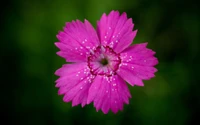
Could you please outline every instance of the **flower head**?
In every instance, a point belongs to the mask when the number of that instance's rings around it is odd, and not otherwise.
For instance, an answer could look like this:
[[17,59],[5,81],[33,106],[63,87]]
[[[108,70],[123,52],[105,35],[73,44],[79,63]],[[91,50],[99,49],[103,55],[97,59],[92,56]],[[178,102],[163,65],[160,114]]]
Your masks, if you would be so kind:
[[58,94],[64,94],[63,101],[68,102],[72,101],[72,107],[81,104],[83,106],[92,102],[97,111],[102,110],[106,114],[110,110],[115,113],[123,109],[124,103],[128,104],[131,97],[128,87],[126,83],[127,82],[131,85],[143,86],[144,85],[142,80],[148,80],[154,76],[154,73],[158,70],[154,67],[158,62],[157,57],[154,57],[155,52],[146,48],[147,43],[137,44],[130,46],[138,30],[133,30],[134,25],[131,18],[128,19],[126,13],[121,14],[117,11],[112,11],[107,15],[103,14],[101,18],[97,23],[97,29],[96,31],[86,19],[84,23],[78,20],[66,23],[64,30],[57,35],[59,41],[54,44],[61,50],[56,54],[66,59],[67,62],[71,62],[70,64],[66,64],[56,71],[55,74],[61,77],[56,82],[56,87],[59,87]]

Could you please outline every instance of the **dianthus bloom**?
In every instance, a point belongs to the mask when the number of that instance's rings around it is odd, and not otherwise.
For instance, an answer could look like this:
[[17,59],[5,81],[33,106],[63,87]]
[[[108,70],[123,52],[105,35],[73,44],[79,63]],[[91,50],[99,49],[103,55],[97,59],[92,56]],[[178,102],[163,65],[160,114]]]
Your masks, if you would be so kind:
[[58,33],[57,37],[59,41],[54,44],[61,50],[56,54],[66,59],[66,61],[71,63],[64,65],[54,73],[61,77],[56,82],[56,87],[59,87],[58,94],[64,94],[63,101],[68,102],[72,101],[72,107],[81,104],[83,106],[92,102],[97,111],[102,110],[106,115],[110,109],[114,114],[123,109],[123,105],[124,103],[128,104],[131,96],[126,82],[133,86],[135,85],[140,86],[144,86],[142,79],[143,80],[148,80],[153,77],[157,69],[153,67],[159,62],[154,56],[155,52],[146,48],[147,43],[137,44],[130,46],[138,30],[133,30],[134,25],[131,18],[128,19],[126,13],[121,14],[117,11],[112,11],[107,15],[104,13],[99,21],[97,21],[97,29],[96,31],[86,19],[84,23],[78,20],[66,23],[64,30]]

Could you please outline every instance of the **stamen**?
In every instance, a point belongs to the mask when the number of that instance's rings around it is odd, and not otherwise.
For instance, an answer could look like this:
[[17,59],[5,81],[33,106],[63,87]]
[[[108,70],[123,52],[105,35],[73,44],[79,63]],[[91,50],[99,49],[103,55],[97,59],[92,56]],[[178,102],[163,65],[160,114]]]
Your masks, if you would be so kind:
[[103,54],[100,54],[101,58],[105,58]]
[[90,48],[90,52],[94,55],[94,51],[91,49]]
[[103,52],[105,52],[105,50],[104,46],[101,46],[102,53]]

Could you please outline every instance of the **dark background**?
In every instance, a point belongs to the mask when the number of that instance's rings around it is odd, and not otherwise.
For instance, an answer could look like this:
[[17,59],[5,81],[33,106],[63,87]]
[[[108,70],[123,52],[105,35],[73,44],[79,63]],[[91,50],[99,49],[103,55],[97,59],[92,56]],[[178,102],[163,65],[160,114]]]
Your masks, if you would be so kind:
[[[8,0],[5,2],[1,3],[1,30],[0,37],[1,41],[0,45],[1,87],[1,123],[6,124],[39,125],[55,125],[90,124],[101,125],[99,124],[112,125],[128,124],[141,125],[196,125],[199,120],[198,116],[200,112],[199,108],[200,104],[199,89],[200,85],[199,80],[199,55],[200,16],[199,11],[199,4],[193,0],[128,0],[130,1],[122,0],[85,0],[81,1],[75,0],[71,1],[67,0]],[[57,78],[53,73],[64,64],[65,60],[56,55],[57,49],[53,43],[57,41],[56,35],[62,28],[66,22],[78,19],[82,20],[87,19],[96,27],[96,22],[104,12],[108,14],[112,10],[118,10],[121,12],[127,12],[128,17],[132,18],[138,33],[133,43],[149,42],[148,47],[156,51],[156,56],[159,60],[158,71],[155,78],[145,82],[145,87],[130,87],[132,98],[129,105],[125,105],[123,111],[116,114],[111,113],[104,115],[101,111],[97,112],[91,103],[82,109],[80,105],[72,108],[70,103],[64,103],[61,96],[57,95],[57,89],[54,82]]]

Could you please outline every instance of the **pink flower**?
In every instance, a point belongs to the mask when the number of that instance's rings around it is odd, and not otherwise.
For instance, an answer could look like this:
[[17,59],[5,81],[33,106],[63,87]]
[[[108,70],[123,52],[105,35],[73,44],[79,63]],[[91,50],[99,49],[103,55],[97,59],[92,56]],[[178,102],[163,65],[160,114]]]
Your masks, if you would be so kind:
[[54,44],[61,50],[56,54],[66,59],[67,62],[73,62],[63,66],[54,73],[61,77],[56,82],[56,87],[59,87],[58,94],[64,94],[63,101],[68,102],[72,101],[72,107],[81,104],[83,108],[87,104],[93,102],[97,111],[102,110],[106,115],[110,109],[114,114],[123,109],[124,103],[129,104],[129,98],[131,98],[130,92],[126,83],[127,81],[132,86],[136,85],[139,86],[144,86],[142,79],[143,80],[148,80],[154,76],[154,74],[157,70],[154,66],[159,62],[154,56],[155,52],[146,48],[147,43],[137,44],[130,46],[137,32],[137,30],[132,31],[134,26],[130,17],[128,20],[126,13],[121,14],[117,11],[111,11],[108,16],[104,13],[101,18],[97,23],[97,29],[96,31],[86,19],[84,23],[78,20],[66,23],[64,30],[57,35],[59,41]]

